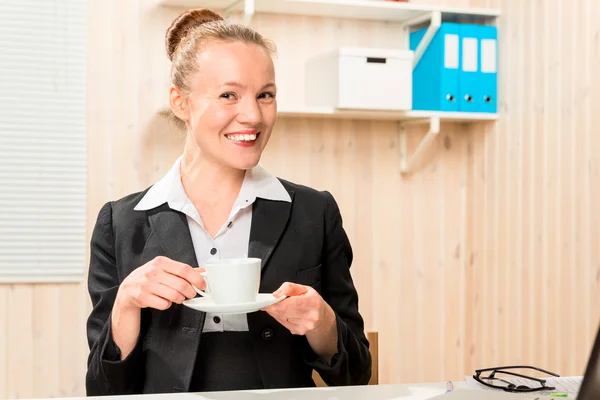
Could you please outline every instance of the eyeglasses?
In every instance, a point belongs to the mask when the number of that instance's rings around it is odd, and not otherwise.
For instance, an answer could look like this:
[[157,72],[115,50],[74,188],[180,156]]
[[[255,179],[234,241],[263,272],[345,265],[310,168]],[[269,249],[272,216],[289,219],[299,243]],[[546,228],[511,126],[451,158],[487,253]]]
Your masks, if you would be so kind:
[[[522,392],[549,391],[557,389],[551,386],[546,386],[546,380],[525,375],[510,370],[517,370],[528,369],[542,372],[559,378],[560,375],[536,367],[528,366],[507,366],[503,367],[489,368],[476,370],[473,378],[478,382],[489,387],[517,393]],[[505,378],[497,377],[498,374],[504,374],[523,379],[511,379],[512,382]],[[481,373],[492,371],[488,376],[482,376]]]

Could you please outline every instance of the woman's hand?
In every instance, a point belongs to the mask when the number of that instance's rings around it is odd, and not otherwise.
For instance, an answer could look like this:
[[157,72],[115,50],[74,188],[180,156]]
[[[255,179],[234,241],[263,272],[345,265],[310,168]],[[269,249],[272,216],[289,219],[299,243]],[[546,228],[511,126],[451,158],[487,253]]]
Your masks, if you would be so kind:
[[274,297],[289,296],[285,299],[263,309],[293,334],[300,335],[305,335],[314,352],[329,362],[337,350],[337,330],[336,317],[334,311],[313,287],[286,282],[278,290],[273,293]]
[[148,307],[166,311],[174,303],[181,304],[184,300],[197,296],[193,285],[202,290],[206,285],[203,277],[199,274],[199,270],[185,264],[170,259],[166,257],[159,256],[130,273],[120,285],[115,304],[121,307],[139,309]]
[[113,339],[120,351],[121,360],[125,359],[134,349],[140,330],[140,309],[148,307],[166,311],[173,303],[181,303],[187,298],[195,298],[196,292],[192,285],[202,289],[206,286],[203,278],[198,271],[188,265],[159,256],[130,273],[123,281],[119,287],[111,315],[111,330]]

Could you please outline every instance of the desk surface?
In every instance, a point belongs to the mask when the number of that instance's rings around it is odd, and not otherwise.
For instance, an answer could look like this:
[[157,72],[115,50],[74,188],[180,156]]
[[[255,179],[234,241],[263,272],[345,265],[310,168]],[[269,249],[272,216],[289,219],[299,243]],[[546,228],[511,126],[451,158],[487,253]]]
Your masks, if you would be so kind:
[[[289,389],[238,391],[195,393],[154,394],[146,395],[122,396],[103,396],[102,400],[207,400],[300,400],[304,399],[315,400],[412,400],[446,399],[451,400],[503,400],[507,399],[520,400],[524,398],[519,395],[515,395],[467,390],[466,382],[454,382],[455,392],[451,395],[445,394],[446,382],[440,383],[362,386],[342,387],[329,387]],[[62,398],[62,400],[79,400],[90,399],[84,397]]]

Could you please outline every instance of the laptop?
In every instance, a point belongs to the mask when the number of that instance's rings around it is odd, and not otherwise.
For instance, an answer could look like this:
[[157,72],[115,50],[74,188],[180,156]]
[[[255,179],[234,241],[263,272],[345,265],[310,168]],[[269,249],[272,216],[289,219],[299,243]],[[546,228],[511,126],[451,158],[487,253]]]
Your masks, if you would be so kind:
[[596,400],[600,399],[600,328],[599,328],[588,362],[582,382],[577,398],[577,400]]

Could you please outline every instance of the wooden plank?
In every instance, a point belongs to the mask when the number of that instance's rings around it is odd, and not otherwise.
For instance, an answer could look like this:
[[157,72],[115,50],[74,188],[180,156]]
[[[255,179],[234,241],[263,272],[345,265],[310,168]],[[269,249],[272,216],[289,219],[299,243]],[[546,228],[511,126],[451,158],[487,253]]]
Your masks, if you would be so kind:
[[581,237],[581,246],[578,259],[578,276],[577,280],[579,297],[578,305],[582,311],[579,324],[578,344],[576,354],[580,354],[574,367],[575,371],[584,371],[587,360],[583,358],[588,356],[594,336],[596,325],[593,320],[593,312],[597,307],[598,302],[593,302],[591,293],[593,293],[595,276],[592,261],[592,252],[598,241],[598,236],[594,237],[592,227],[597,224],[598,214],[593,215],[596,207],[592,202],[592,173],[598,170],[598,164],[594,162],[593,155],[597,150],[592,139],[600,126],[598,121],[593,102],[600,99],[594,92],[600,88],[599,81],[594,82],[594,78],[597,74],[593,73],[592,62],[600,60],[598,52],[593,53],[595,20],[593,14],[593,9],[598,3],[591,0],[585,0],[583,6],[583,20],[581,24],[583,30],[580,41],[582,48],[583,59],[581,64],[584,68],[583,77],[583,86],[584,104],[580,109],[583,113],[581,121],[583,125],[581,147],[580,147],[578,172],[580,192],[578,209],[579,213],[578,224]]
[[[399,380],[398,345],[398,330],[397,319],[402,319],[397,310],[398,303],[405,300],[399,298],[397,293],[400,273],[400,269],[404,267],[399,256],[399,234],[401,223],[400,215],[383,211],[395,209],[400,195],[398,181],[389,179],[390,174],[374,173],[373,178],[373,206],[374,213],[372,230],[374,248],[372,271],[374,285],[373,290],[377,290],[377,295],[374,299],[375,307],[373,311],[373,329],[379,331],[379,346],[388,356],[380,358],[380,383],[390,383]],[[373,141],[373,171],[387,171],[391,174],[398,171],[398,143],[397,128],[395,124],[382,122],[372,124],[372,130],[378,132],[378,140]],[[385,196],[381,194],[385,187]]]
[[6,375],[7,387],[7,398],[30,398],[34,396],[34,385],[33,376],[34,362],[33,339],[33,285],[20,284],[9,286],[8,305],[8,340],[7,363],[9,367]]
[[[417,253],[420,261],[418,267],[422,277],[418,282],[420,291],[418,304],[423,314],[420,318],[420,328],[421,338],[419,343],[422,355],[420,380],[435,381],[442,379],[442,366],[441,359],[444,334],[442,321],[443,315],[444,293],[442,260],[443,232],[440,228],[440,224],[444,217],[439,199],[443,199],[442,182],[443,178],[440,158],[442,145],[440,140],[434,140],[431,146],[429,159],[425,158],[417,180],[419,187],[417,202],[415,213],[418,219],[415,223],[415,235],[418,240]],[[421,136],[426,132],[426,128],[420,128]]]
[[[547,285],[540,285],[539,282],[547,282],[547,278],[544,272],[546,246],[545,239],[546,225],[544,221],[547,213],[545,183],[545,171],[547,167],[544,161],[548,152],[547,138],[548,126],[546,115],[548,115],[550,98],[547,83],[550,78],[545,67],[548,62],[549,45],[547,39],[541,43],[537,43],[533,50],[536,54],[536,59],[540,60],[540,70],[536,76],[536,92],[541,97],[543,113],[537,118],[535,128],[535,138],[538,148],[535,160],[535,183],[532,189],[535,196],[535,221],[534,274],[538,283],[537,288],[534,292],[534,307],[536,311],[533,324],[535,341],[532,362],[541,365],[548,365],[542,358],[547,348],[547,341],[544,337],[546,329],[546,319],[544,315],[547,311],[544,306],[546,296],[544,287]],[[537,34],[546,37],[548,30],[548,21],[543,9],[538,9],[539,21]]]
[[60,397],[71,397],[84,395],[84,379],[86,368],[87,346],[85,328],[85,321],[83,317],[84,301],[82,301],[82,290],[81,285],[75,284],[64,284],[59,286],[59,304],[58,308],[59,336],[56,345],[60,355],[59,361],[60,375]]
[[[545,177],[544,182],[545,208],[545,249],[544,276],[549,284],[543,286],[542,309],[544,313],[544,324],[543,341],[546,346],[540,364],[551,370],[558,370],[557,351],[549,352],[548,347],[560,346],[558,334],[561,322],[556,318],[550,317],[558,308],[560,299],[555,295],[559,288],[557,284],[561,277],[561,272],[558,263],[560,256],[559,236],[560,230],[558,222],[560,218],[562,195],[560,191],[560,181],[559,168],[562,164],[563,157],[559,147],[562,118],[561,108],[563,95],[563,90],[559,80],[563,72],[562,51],[562,17],[559,13],[560,4],[552,6],[548,4],[545,8],[547,36],[547,78],[548,113],[546,135],[548,140],[545,155]],[[557,96],[555,101],[552,96]]]
[[[341,148],[341,152],[338,165],[337,176],[338,186],[336,190],[338,194],[338,204],[342,215],[343,225],[346,232],[354,249],[360,245],[357,240],[358,232],[361,228],[361,224],[357,221],[356,215],[357,203],[356,193],[357,177],[355,169],[363,167],[357,163],[356,133],[361,131],[360,127],[365,126],[365,122],[345,121],[341,124],[340,134],[338,138]],[[368,270],[365,265],[361,265],[356,268],[351,268],[351,273],[355,282],[362,280],[364,276],[368,274]],[[361,287],[363,294],[369,288]]]
[[442,307],[441,311],[443,324],[442,337],[442,369],[439,379],[464,380],[464,368],[465,348],[464,335],[465,313],[465,282],[466,276],[464,268],[466,246],[464,235],[467,218],[466,204],[467,192],[466,180],[467,144],[467,137],[460,127],[446,127],[441,138],[440,167],[442,176],[440,184],[443,198],[441,227],[440,266],[440,277],[443,290],[440,294]]
[[[589,184],[590,188],[590,218],[591,222],[589,226],[590,230],[590,281],[591,283],[589,300],[590,320],[589,338],[588,342],[590,347],[592,342],[600,320],[600,309],[597,307],[600,301],[600,210],[597,205],[600,204],[600,138],[597,133],[600,129],[600,116],[596,108],[600,101],[600,75],[594,72],[592,73],[591,98],[591,131],[589,151],[591,172]],[[600,62],[600,30],[595,22],[591,25],[592,31],[588,33],[593,37],[591,52],[591,62],[596,63]],[[592,2],[592,7],[591,16],[597,16],[600,12],[600,4],[597,2]]]
[[0,398],[8,398],[8,369],[9,371],[8,354],[10,343],[8,340],[9,320],[9,296],[11,289],[9,285],[0,285]]
[[[402,226],[400,230],[398,261],[400,271],[399,284],[399,291],[402,295],[397,304],[399,317],[395,323],[399,328],[400,354],[398,354],[399,374],[403,382],[418,382],[423,380],[418,359],[422,361],[422,349],[420,345],[421,337],[421,310],[418,303],[422,285],[423,275],[420,265],[420,258],[419,241],[414,238],[421,228],[418,222],[419,218],[416,208],[420,198],[417,194],[419,187],[416,183],[419,179],[419,172],[415,175],[403,176],[399,180],[399,196],[397,206],[400,215],[398,223]],[[407,133],[407,146],[410,151],[414,150],[421,136],[413,131],[417,127],[410,127]],[[379,209],[376,199],[374,205],[374,214]],[[379,173],[375,169],[374,174]],[[374,154],[375,159],[378,154]]]
[[[373,194],[376,190],[373,186],[373,141],[371,135],[356,134],[354,150],[358,172],[353,168],[349,169],[355,173],[354,195],[356,199],[354,215],[349,216],[355,218],[355,239],[353,246],[355,256],[352,268],[353,274],[356,278],[355,284],[359,293],[359,309],[365,321],[365,327],[368,331],[374,329],[373,317],[377,286],[372,276],[373,262],[373,216],[375,211],[373,207]],[[364,125],[360,132],[371,132],[371,123]]]
[[[504,119],[497,125],[502,129],[498,133],[498,142],[497,152],[498,162],[496,171],[497,189],[495,217],[497,241],[495,271],[497,278],[495,282],[495,303],[492,310],[496,317],[495,324],[495,354],[494,365],[506,365],[510,363],[510,343],[514,333],[510,331],[511,327],[511,290],[513,286],[511,280],[512,269],[510,262],[512,248],[510,239],[514,236],[510,233],[511,220],[517,216],[513,214],[512,206],[516,199],[512,198],[515,194],[510,190],[513,179],[515,160],[513,150],[515,139],[513,131],[518,113],[517,109],[504,115]],[[509,88],[504,99],[506,106],[511,107],[515,96],[515,91],[510,89],[515,87],[518,74],[515,73],[517,69],[516,48],[506,43],[499,43],[503,48],[504,57],[500,60],[499,70],[507,72],[498,77],[499,83],[501,87]],[[509,29],[516,33],[518,29],[518,23],[516,19],[514,3],[504,1],[503,7],[512,18]],[[507,20],[500,27],[501,31],[509,25]]]
[[[511,103],[515,105],[514,116],[510,130],[511,140],[508,161],[510,165],[509,181],[507,187],[507,234],[509,268],[510,274],[505,288],[507,309],[508,326],[505,331],[509,338],[505,358],[507,362],[523,363],[523,345],[524,327],[522,314],[523,310],[523,288],[522,269],[524,204],[523,199],[523,168],[525,133],[523,128],[526,114],[530,112],[527,108],[524,101],[524,91],[527,67],[525,55],[525,44],[517,47],[513,53],[515,64],[518,71],[513,78],[514,86],[522,89],[511,93]],[[513,15],[517,16],[514,21],[516,34],[515,40],[520,43],[526,43],[526,4],[513,2],[511,10]]]
[[522,43],[524,44],[521,50],[524,54],[525,72],[522,83],[523,91],[521,104],[524,108],[522,130],[523,144],[520,156],[520,170],[522,174],[521,185],[521,224],[518,229],[520,233],[520,255],[519,264],[521,285],[520,322],[522,329],[519,355],[524,362],[528,363],[532,362],[533,351],[535,342],[533,321],[535,313],[534,294],[537,283],[537,278],[534,274],[534,224],[535,196],[532,189],[534,185],[534,161],[538,148],[535,138],[535,118],[541,111],[540,99],[535,88],[535,76],[538,64],[533,48],[536,42],[536,32],[537,10],[534,2],[528,2],[522,6],[524,21]]
[[60,375],[59,360],[61,356],[57,344],[59,341],[59,312],[60,308],[59,301],[59,285],[49,284],[33,285],[33,352],[35,356],[33,363],[33,385],[35,397],[58,397],[60,394]]
[[470,243],[470,248],[467,261],[466,314],[467,314],[465,339],[467,356],[465,366],[465,373],[470,374],[474,369],[482,367],[484,363],[485,351],[483,337],[485,316],[489,311],[482,306],[487,294],[484,290],[484,271],[486,259],[484,249],[485,243],[484,239],[486,224],[486,215],[484,211],[487,180],[489,169],[486,163],[485,152],[486,143],[494,132],[487,126],[470,126],[469,143],[471,148],[469,152],[470,156],[470,169],[468,186],[469,190],[469,203],[467,209],[468,226],[467,239]]
[[580,18],[581,2],[568,7],[562,7],[563,55],[564,66],[561,78],[563,106],[563,116],[560,135],[559,150],[563,155],[562,165],[560,166],[561,176],[560,190],[562,197],[559,244],[561,251],[557,268],[562,271],[561,278],[557,283],[562,291],[566,290],[567,295],[559,304],[559,314],[568,316],[560,325],[558,340],[560,344],[558,366],[559,372],[574,370],[576,347],[575,327],[577,326],[577,314],[570,311],[576,309],[577,305],[575,301],[577,289],[575,283],[576,272],[575,255],[578,240],[576,229],[577,216],[575,207],[577,191],[575,169],[575,157],[577,146],[583,142],[575,139],[575,132],[581,132],[579,115],[575,101],[577,89],[582,81],[582,74],[576,73],[575,59],[579,57],[576,34],[579,33],[578,22]]
[[308,120],[298,120],[288,124],[288,131],[284,137],[285,143],[285,150],[284,154],[288,154],[288,160],[286,168],[292,168],[286,172],[288,177],[297,183],[305,185],[310,185],[310,149],[312,138],[308,129]]

